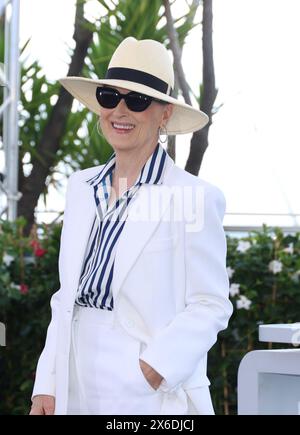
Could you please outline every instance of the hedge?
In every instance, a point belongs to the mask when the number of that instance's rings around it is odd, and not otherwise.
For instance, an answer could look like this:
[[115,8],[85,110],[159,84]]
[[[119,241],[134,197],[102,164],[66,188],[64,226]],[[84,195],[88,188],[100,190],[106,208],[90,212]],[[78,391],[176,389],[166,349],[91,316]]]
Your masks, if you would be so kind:
[[[270,228],[264,225],[262,230],[250,232],[246,237],[240,238],[227,235],[227,269],[230,282],[230,296],[235,309],[227,330],[220,333],[217,342],[209,353],[208,374],[212,382],[211,391],[216,414],[236,414],[237,376],[238,365],[245,354],[254,349],[266,348],[266,344],[258,342],[258,324],[263,323],[286,323],[299,321],[300,303],[300,233],[284,235],[280,228]],[[29,237],[22,236],[26,221],[20,217],[16,222],[12,223],[0,220],[0,309],[0,321],[6,326],[6,346],[0,347],[0,415],[28,414],[37,360],[44,344],[46,331],[50,318],[49,302],[52,293],[59,288],[58,264],[61,224],[50,225],[42,224],[34,227]]]

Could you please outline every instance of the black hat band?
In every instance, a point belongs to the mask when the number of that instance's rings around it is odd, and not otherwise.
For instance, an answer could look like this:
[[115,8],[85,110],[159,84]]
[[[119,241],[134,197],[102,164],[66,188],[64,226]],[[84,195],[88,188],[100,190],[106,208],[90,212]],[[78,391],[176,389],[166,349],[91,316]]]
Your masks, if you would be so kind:
[[169,84],[164,81],[151,74],[142,71],[129,68],[118,67],[114,67],[108,69],[105,76],[105,79],[116,79],[135,82],[152,88],[160,92],[168,95],[172,95],[172,90],[171,86],[168,94]]

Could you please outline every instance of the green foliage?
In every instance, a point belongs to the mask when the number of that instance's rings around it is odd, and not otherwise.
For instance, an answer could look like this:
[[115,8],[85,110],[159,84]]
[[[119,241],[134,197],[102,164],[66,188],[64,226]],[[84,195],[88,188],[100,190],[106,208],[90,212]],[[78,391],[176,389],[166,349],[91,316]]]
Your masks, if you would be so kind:
[[19,137],[21,145],[20,150],[20,158],[22,162],[25,153],[29,153],[30,159],[26,160],[31,163],[37,160],[44,164],[44,156],[38,153],[37,149],[47,123],[53,106],[53,102],[52,98],[57,96],[59,88],[59,84],[50,82],[46,77],[39,63],[35,61],[26,67],[23,65],[21,73],[21,94],[20,96],[21,102],[19,115],[20,131]]
[[[227,257],[227,265],[232,269],[229,273],[230,279],[231,298],[235,309],[227,330],[219,334],[219,339],[209,354],[209,375],[212,381],[212,391],[214,403],[218,414],[236,414],[237,378],[237,372],[240,361],[247,352],[256,349],[266,349],[266,343],[258,342],[258,332],[259,324],[282,323],[291,323],[299,321],[300,303],[300,233],[284,235],[279,228],[272,229],[264,225],[263,230],[249,233],[248,237],[241,239],[227,237],[228,252]],[[272,348],[283,348],[291,346],[274,344]]]
[[[23,163],[23,170],[26,175],[26,165],[34,165],[35,161],[39,161],[43,164],[45,156],[39,152],[39,143],[47,127],[54,106],[59,98],[60,86],[58,81],[52,82],[47,78],[38,62],[34,61],[25,67],[23,62],[21,74],[21,102],[19,115],[20,133],[20,159]],[[97,116],[88,112],[88,110],[82,107],[78,107],[77,110],[72,110],[68,115],[65,132],[61,138],[58,152],[51,156],[54,160],[53,168],[50,174],[50,179],[49,183],[54,182],[52,178],[55,172],[58,172],[61,164],[64,164],[65,168],[64,172],[71,172],[100,164],[106,161],[111,154],[112,149],[97,132],[96,128]]]
[[50,228],[46,225],[42,225],[27,238],[22,236],[25,220],[20,217],[16,224],[0,221],[0,321],[6,325],[6,347],[0,347],[0,414],[27,414],[30,406],[30,399],[37,360],[44,344],[45,334],[50,318],[49,302],[52,293],[59,288],[59,282],[57,266],[60,239],[61,225],[56,225]]
[[[209,353],[208,373],[212,383],[211,390],[217,414],[236,413],[236,389],[238,365],[245,354],[254,349],[266,348],[266,344],[258,342],[258,324],[263,323],[285,323],[299,321],[300,301],[300,233],[285,236],[279,228],[272,229],[264,226],[262,231],[251,233],[242,240],[227,236],[228,252],[227,261],[232,293],[237,293],[231,297],[235,310],[227,330],[220,333],[218,341]],[[49,304],[51,295],[59,288],[59,280],[57,268],[61,228],[61,224],[49,226],[44,224],[36,226],[29,237],[23,237],[24,218],[19,218],[15,224],[0,221],[0,308],[0,319],[7,327],[7,347],[0,347],[0,414],[24,414],[28,413],[37,359],[43,347],[47,328],[50,318]],[[240,307],[242,296],[248,299],[242,303],[245,308]]]
[[[166,44],[168,48],[168,34],[164,14],[164,8],[161,0],[143,0],[135,1],[121,0],[114,2],[107,0],[97,0],[106,11],[106,15],[102,17],[95,24],[99,32],[101,43],[105,41],[108,47],[113,51],[122,40],[128,36],[133,36],[138,39],[155,39]],[[194,8],[190,7],[189,11],[173,21],[178,34],[180,43],[183,45],[186,38],[192,28],[196,26],[193,22],[195,12]]]

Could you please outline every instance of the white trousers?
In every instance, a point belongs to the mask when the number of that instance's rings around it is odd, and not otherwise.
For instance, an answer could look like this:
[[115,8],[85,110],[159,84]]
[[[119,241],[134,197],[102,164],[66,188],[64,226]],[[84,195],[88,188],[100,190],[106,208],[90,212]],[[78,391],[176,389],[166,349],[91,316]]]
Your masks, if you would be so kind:
[[[153,389],[144,376],[139,364],[139,356],[142,351],[140,342],[129,335],[117,321],[114,311],[76,306],[73,314],[69,375],[69,390],[67,414],[84,415],[160,415],[165,393],[159,390]],[[198,414],[190,401],[188,406],[189,410],[188,414]],[[210,400],[209,391],[207,387],[208,400]]]

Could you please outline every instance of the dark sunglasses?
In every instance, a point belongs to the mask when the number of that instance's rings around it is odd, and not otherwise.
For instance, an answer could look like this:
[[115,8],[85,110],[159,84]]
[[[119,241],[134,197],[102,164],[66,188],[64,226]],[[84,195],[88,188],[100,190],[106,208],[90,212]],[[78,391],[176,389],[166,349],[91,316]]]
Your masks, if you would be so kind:
[[132,91],[126,94],[122,94],[117,90],[112,88],[106,87],[97,87],[96,92],[96,97],[99,104],[103,107],[109,109],[115,108],[123,98],[124,99],[128,109],[134,112],[141,112],[147,109],[150,105],[152,101],[156,101],[166,105],[166,102],[157,99],[143,94]]

